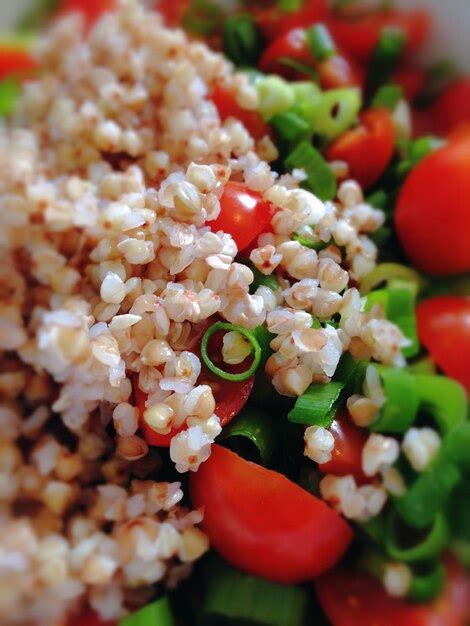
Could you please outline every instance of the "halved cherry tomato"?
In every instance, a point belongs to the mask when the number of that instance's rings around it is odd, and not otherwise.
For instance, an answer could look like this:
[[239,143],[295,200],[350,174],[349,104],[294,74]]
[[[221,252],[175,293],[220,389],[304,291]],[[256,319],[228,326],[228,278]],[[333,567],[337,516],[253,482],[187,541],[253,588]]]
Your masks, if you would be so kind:
[[426,72],[421,68],[406,66],[402,66],[397,68],[392,77],[392,82],[400,85],[403,89],[405,98],[411,102],[420,94],[424,87],[426,79]]
[[304,28],[294,28],[274,40],[264,51],[259,62],[259,67],[262,71],[267,73],[271,72],[279,74],[287,78],[302,78],[303,74],[279,61],[284,57],[289,58],[302,63],[317,70],[319,75],[322,88],[327,89],[354,86],[362,86],[364,79],[363,73],[342,51],[330,58],[320,62],[316,61],[308,47],[306,40],[306,32]]
[[343,47],[359,60],[364,61],[369,60],[384,28],[391,27],[402,29],[406,36],[406,53],[412,53],[419,49],[425,41],[431,26],[431,20],[428,12],[421,9],[416,9],[408,12],[393,10],[362,14],[349,19],[336,17],[327,22],[333,37],[338,44]]
[[364,573],[339,569],[327,573],[315,582],[315,588],[322,608],[334,626],[465,626],[469,611],[469,603],[470,591],[468,578],[453,559],[447,562],[447,582],[443,594],[431,604],[413,604],[404,600],[390,597],[378,580]]
[[[232,382],[224,380],[212,373],[201,360],[201,373],[196,384],[207,384],[211,386],[216,403],[215,413],[219,418],[222,427],[231,421],[240,411],[247,402],[253,388],[254,382],[254,376],[240,382]],[[166,435],[159,434],[154,431],[141,418],[140,423],[146,442],[150,445],[160,447],[169,447],[172,439],[178,433],[187,428],[186,424],[178,428],[174,428]],[[245,361],[240,364],[228,366],[224,364],[218,363],[221,354],[223,333],[216,333],[211,340],[208,351],[212,361],[222,368],[233,373],[239,373],[245,371],[249,365]],[[135,402],[141,416],[145,410],[145,405],[148,395],[139,389],[136,378],[133,385]],[[200,357],[200,343],[191,350]],[[201,324],[202,334],[210,324]],[[248,357],[247,362],[252,358]]]
[[271,205],[263,200],[258,192],[250,190],[244,183],[229,181],[225,186],[220,202],[221,210],[217,219],[209,223],[212,232],[223,231],[231,234],[240,251],[247,247],[259,234],[268,230],[271,221],[272,213]]
[[118,622],[114,621],[103,621],[93,612],[87,612],[69,619],[66,626],[116,626]]
[[322,21],[328,16],[328,4],[327,0],[304,0],[300,9],[292,12],[282,12],[276,7],[255,9],[255,20],[265,38],[271,40],[297,27],[307,27],[315,22]]
[[218,110],[221,120],[224,121],[229,117],[233,117],[242,122],[251,135],[256,140],[261,140],[264,136],[272,134],[271,127],[266,123],[258,112],[245,109],[236,103],[234,94],[229,90],[219,85],[216,85],[210,97]]
[[327,149],[326,154],[328,160],[339,160],[347,162],[349,166],[349,175],[360,183],[362,187],[367,188],[377,181],[385,170],[393,155],[395,135],[392,119],[389,111],[385,109],[371,109],[362,113],[360,117],[360,125],[346,132]]
[[7,44],[3,46],[0,41],[0,81],[9,76],[17,76],[21,77],[30,73],[38,68],[38,62],[32,57],[27,49],[13,44]]
[[173,27],[181,26],[183,18],[189,9],[190,4],[190,0],[156,0],[154,4],[154,9],[162,15],[166,24],[167,25]]
[[435,297],[420,303],[417,308],[417,315],[418,331],[421,342],[427,349],[433,359],[445,374],[457,380],[464,385],[470,396],[470,368],[469,364],[470,346],[470,297],[458,297]]
[[395,213],[395,223],[399,238],[407,254],[417,268],[435,275],[447,275],[470,270],[470,248],[468,237],[470,230],[470,212],[468,208],[468,199],[470,195],[470,135],[466,134],[462,138],[454,140],[423,159],[414,169],[406,180],[399,195]]
[[228,562],[246,572],[282,583],[297,583],[318,575],[334,565],[347,549],[353,534],[348,524],[322,501],[307,492],[281,474],[245,460],[228,449],[213,444],[211,456],[190,478],[190,491],[193,505],[204,510],[203,527],[213,546]]
[[329,430],[333,435],[335,440],[335,444],[331,460],[318,466],[324,474],[331,474],[337,476],[344,476],[352,473],[358,484],[369,483],[371,479],[365,475],[362,469],[362,450],[368,438],[368,431],[355,425],[352,420],[347,411],[342,411],[335,418]]
[[458,125],[470,122],[470,77],[466,77],[452,82],[443,92],[433,105],[432,110],[432,114],[437,128],[442,134],[446,134]]
[[65,13],[79,12],[84,15],[86,26],[90,27],[105,13],[113,11],[117,8],[118,5],[116,0],[60,0],[58,8],[58,14],[61,15]]

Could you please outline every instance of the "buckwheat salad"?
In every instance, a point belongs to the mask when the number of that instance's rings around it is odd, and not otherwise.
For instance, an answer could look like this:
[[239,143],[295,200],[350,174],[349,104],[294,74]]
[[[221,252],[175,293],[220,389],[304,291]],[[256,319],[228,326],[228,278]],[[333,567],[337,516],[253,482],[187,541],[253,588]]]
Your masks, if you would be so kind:
[[36,4],[15,33],[0,39],[0,623],[5,626],[200,626],[224,624],[263,626],[465,626],[469,617],[469,456],[470,238],[470,79],[423,66],[414,59],[430,28],[430,16],[423,10],[402,11],[385,4],[304,0],[223,3],[204,0],[140,3],[135,0],[44,0]]

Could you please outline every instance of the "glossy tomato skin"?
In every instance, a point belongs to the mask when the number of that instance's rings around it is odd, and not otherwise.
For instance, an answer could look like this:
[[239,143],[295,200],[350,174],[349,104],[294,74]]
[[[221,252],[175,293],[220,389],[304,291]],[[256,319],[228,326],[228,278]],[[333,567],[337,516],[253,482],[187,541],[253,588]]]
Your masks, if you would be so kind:
[[243,571],[281,583],[296,583],[316,576],[334,565],[347,549],[352,538],[352,531],[346,522],[323,502],[302,489],[283,475],[247,461],[227,449],[213,444],[210,458],[190,478],[190,491],[193,505],[204,512],[203,528],[208,535],[214,548],[230,563]]
[[414,169],[406,180],[400,192],[395,212],[395,224],[399,238],[408,256],[416,267],[425,272],[436,275],[449,275],[470,270],[470,248],[468,237],[470,230],[470,212],[468,208],[468,199],[470,195],[470,133],[439,149],[422,160]]
[[220,231],[231,234],[240,252],[244,249],[262,233],[268,229],[271,223],[272,211],[271,205],[263,200],[258,192],[250,190],[244,183],[229,181],[225,186],[223,194],[220,200],[221,210],[217,219],[208,223],[214,233]]
[[385,109],[371,109],[362,113],[360,117],[360,125],[347,131],[328,148],[326,152],[327,159],[331,161],[336,160],[346,161],[349,166],[349,176],[358,181],[365,190],[375,183],[385,171],[393,155],[395,138],[395,133],[391,116],[389,111]]
[[405,65],[398,68],[394,73],[392,78],[392,82],[401,86],[403,90],[405,98],[410,102],[414,101],[417,96],[421,93],[425,85],[426,79],[426,72],[421,68]]
[[86,26],[90,27],[105,13],[115,10],[118,7],[117,0],[60,0],[58,8],[58,14],[77,12],[82,14],[85,19]]
[[0,43],[0,81],[9,76],[16,76],[21,77],[29,74],[38,68],[38,62],[32,57],[27,49],[10,45],[2,47]]
[[214,88],[210,98],[215,105],[222,121],[224,121],[229,117],[233,117],[242,122],[251,135],[255,140],[259,140],[268,135],[271,135],[271,127],[265,122],[260,114],[256,111],[248,110],[241,107],[236,101],[234,94],[229,90],[217,84]]
[[435,297],[420,303],[417,308],[417,321],[420,340],[429,352],[432,358],[446,375],[456,379],[464,385],[470,397],[470,367],[469,363],[470,347],[470,297]]
[[457,80],[453,82],[446,88],[433,105],[432,109],[432,113],[436,127],[442,134],[446,134],[461,124],[470,123],[470,77],[466,77]]
[[409,55],[419,49],[425,41],[430,29],[431,21],[429,13],[424,10],[418,9],[406,12],[396,10],[372,12],[348,18],[341,18],[335,17],[328,21],[328,25],[335,41],[362,62],[368,62],[384,28],[393,27],[401,29],[406,34],[406,51]]
[[430,604],[413,604],[404,600],[390,597],[378,580],[364,573],[339,569],[327,573],[315,581],[315,587],[320,604],[333,626],[465,626],[469,608],[468,600],[470,591],[468,579],[453,558],[447,562],[447,581],[445,590],[439,598]]
[[190,0],[156,0],[154,4],[154,9],[160,13],[163,17],[166,25],[173,27],[181,26],[182,21],[190,6]]
[[347,411],[343,411],[336,416],[329,430],[334,435],[335,443],[331,460],[326,463],[320,464],[319,468],[323,473],[338,476],[343,476],[352,474],[358,484],[363,484],[371,481],[371,478],[366,476],[362,469],[362,450],[368,438],[368,431],[355,425],[352,420]]

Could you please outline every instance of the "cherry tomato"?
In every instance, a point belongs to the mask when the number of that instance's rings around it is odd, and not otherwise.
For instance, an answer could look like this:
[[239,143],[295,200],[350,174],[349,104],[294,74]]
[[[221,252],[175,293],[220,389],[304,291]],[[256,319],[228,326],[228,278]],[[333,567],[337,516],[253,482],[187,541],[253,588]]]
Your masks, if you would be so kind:
[[346,410],[337,415],[329,430],[333,434],[335,441],[335,446],[333,451],[331,460],[318,466],[324,474],[332,474],[336,476],[344,476],[352,473],[358,484],[364,484],[372,480],[364,474],[362,468],[362,450],[368,438],[368,431],[355,425]]
[[104,13],[114,11],[118,6],[116,0],[60,0],[58,11],[59,15],[66,13],[78,12],[84,15],[86,26],[91,27]]
[[[249,399],[254,383],[254,376],[240,382],[232,382],[224,380],[212,373],[201,360],[201,373],[196,383],[210,385],[216,402],[215,413],[219,418],[222,427],[232,420],[240,411]],[[250,356],[244,363],[229,366],[219,363],[222,346],[223,333],[216,333],[210,343],[208,352],[212,361],[222,368],[233,373],[239,373],[245,371],[249,366]],[[145,440],[150,445],[160,447],[169,447],[173,437],[188,427],[184,425],[173,429],[166,435],[159,434],[154,431],[141,418],[141,426]],[[133,386],[136,405],[142,415],[146,407],[147,394],[140,390],[135,377]],[[191,350],[200,357],[200,343]],[[210,324],[210,323],[200,325],[201,336]]]
[[421,68],[406,66],[401,66],[393,73],[392,82],[399,85],[403,88],[405,98],[409,101],[412,101],[420,94],[424,87],[426,79],[426,72]]
[[470,77],[466,77],[452,82],[443,92],[433,105],[432,110],[432,114],[437,128],[442,134],[446,134],[458,125],[470,122]]
[[421,342],[427,348],[433,359],[446,375],[456,379],[467,388],[467,392],[470,396],[470,368],[468,360],[470,353],[470,297],[434,297],[419,304],[417,308],[417,315],[418,331]]
[[30,73],[38,68],[38,65],[36,61],[30,54],[28,50],[19,46],[7,44],[3,46],[0,41],[0,81],[9,76],[22,76]]
[[246,572],[282,583],[297,583],[318,575],[335,564],[346,550],[352,538],[352,531],[345,521],[322,501],[307,492],[281,474],[245,460],[228,449],[213,444],[211,456],[190,478],[190,491],[193,505],[204,510],[203,527],[213,546],[228,562]]
[[348,163],[350,176],[358,181],[362,187],[367,188],[377,181],[384,172],[393,155],[395,135],[392,119],[389,111],[385,109],[371,109],[362,113],[360,117],[361,124],[353,129],[347,131],[327,149],[326,154],[328,160],[342,160]]
[[353,86],[362,86],[364,79],[363,73],[357,65],[342,51],[330,58],[320,62],[316,61],[308,47],[306,40],[306,31],[302,28],[294,28],[277,38],[264,50],[259,63],[260,69],[264,72],[273,72],[290,79],[303,78],[304,74],[282,63],[278,60],[286,57],[293,59],[317,70],[319,74],[322,89],[329,89]]
[[407,254],[417,268],[431,274],[446,275],[470,270],[470,248],[468,237],[470,230],[470,212],[468,208],[468,199],[470,195],[470,135],[467,134],[449,143],[423,159],[414,169],[406,180],[399,195],[395,213],[395,223],[399,238]]
[[460,567],[453,560],[448,562],[446,587],[442,595],[435,601],[430,604],[413,604],[401,599],[393,598],[387,594],[382,584],[376,579],[366,574],[357,571],[351,572],[339,569],[326,573],[315,582],[315,588],[322,608],[334,626],[465,626],[469,608],[468,596],[470,592],[468,580]]
[[72,617],[67,623],[67,626],[116,626],[118,622],[112,621],[102,621],[95,613],[91,612],[87,612],[80,615]]
[[221,211],[217,219],[209,223],[212,231],[216,232],[220,230],[231,234],[236,243],[239,250],[246,248],[259,234],[268,230],[271,221],[272,213],[271,205],[267,202],[263,201],[259,193],[251,190],[244,183],[229,181],[225,186],[223,194],[220,201],[221,205]]
[[261,140],[264,136],[272,134],[271,127],[265,122],[260,114],[256,111],[252,111],[245,109],[238,105],[232,92],[219,85],[216,85],[210,97],[218,110],[221,120],[224,121],[229,117],[233,117],[242,122],[251,135],[256,140]]
[[297,27],[307,27],[315,22],[322,21],[328,16],[328,4],[327,0],[304,0],[300,9],[292,12],[282,12],[277,7],[263,8],[260,10],[255,10],[255,21],[266,39],[271,40]]
[[430,29],[431,22],[429,13],[421,9],[417,9],[407,12],[394,10],[363,14],[350,19],[336,17],[328,21],[329,28],[335,41],[360,60],[365,62],[369,60],[384,28],[395,27],[403,30],[406,36],[406,53],[413,53],[422,46]]
[[163,16],[165,23],[169,26],[174,27],[181,26],[182,21],[190,6],[190,0],[156,0],[153,7]]

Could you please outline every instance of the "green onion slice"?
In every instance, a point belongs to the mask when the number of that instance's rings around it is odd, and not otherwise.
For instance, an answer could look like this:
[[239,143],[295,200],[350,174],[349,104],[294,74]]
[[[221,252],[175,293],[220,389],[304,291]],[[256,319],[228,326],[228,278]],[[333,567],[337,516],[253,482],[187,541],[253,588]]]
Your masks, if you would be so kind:
[[174,622],[169,603],[167,597],[163,597],[158,600],[144,607],[138,611],[124,618],[119,622],[119,626],[147,626],[151,625],[160,626],[174,626]]
[[208,563],[209,577],[202,613],[205,620],[215,620],[216,624],[223,623],[246,624],[257,624],[265,626],[301,626],[306,622],[307,596],[306,590],[300,587],[277,584],[263,579],[245,574],[218,560],[213,559]]
[[260,286],[264,286],[269,288],[274,292],[279,289],[279,285],[278,281],[274,275],[270,274],[266,275],[261,272],[251,263],[247,263],[254,275],[254,279],[250,287],[250,293],[254,293]]
[[345,352],[341,357],[333,377],[333,381],[338,381],[344,384],[346,392],[350,395],[357,393],[362,393],[363,385],[367,367],[370,364],[365,360],[356,361],[349,352]]
[[420,404],[420,409],[428,413],[436,420],[442,435],[446,435],[450,430],[465,422],[467,411],[467,402],[466,393],[462,386],[457,382],[447,377],[422,374],[415,376],[418,396]]
[[367,82],[368,89],[369,93],[374,91],[375,86],[388,82],[388,81],[397,63],[405,48],[406,42],[406,34],[400,29],[392,27],[387,27],[383,29],[372,55]]
[[302,183],[302,186],[310,190],[318,197],[323,200],[330,200],[334,198],[336,194],[337,184],[336,178],[320,153],[307,141],[303,141],[297,145],[285,160],[285,166],[288,171],[298,168],[304,169],[308,179]]
[[380,365],[376,366],[383,385],[386,398],[386,403],[381,409],[378,419],[368,427],[372,432],[403,433],[407,431],[414,422],[419,406],[419,398],[417,384],[414,376],[407,371],[395,367],[391,367]]
[[243,409],[224,429],[219,439],[223,440],[241,437],[248,439],[257,449],[261,460],[264,465],[268,465],[276,446],[276,437],[275,428],[272,420],[268,414],[260,410],[250,406]]
[[[470,473],[470,421],[465,421],[447,435],[443,443],[445,451],[449,458],[453,460],[463,472]],[[469,508],[469,523],[470,521],[470,506]],[[469,525],[469,533],[470,531],[470,523]]]
[[230,59],[237,65],[256,65],[262,49],[262,37],[251,15],[247,14],[236,14],[228,17],[225,21],[222,31],[222,42],[223,50],[229,59]]
[[0,116],[9,116],[13,111],[17,100],[21,91],[20,83],[14,78],[10,77],[0,81]]
[[308,47],[314,58],[318,61],[323,61],[330,58],[336,54],[336,48],[329,31],[325,24],[317,23],[308,28],[306,32],[306,39]]
[[371,104],[372,108],[386,108],[393,112],[401,98],[403,97],[403,89],[400,85],[392,84],[388,84],[380,87],[374,97]]
[[413,578],[410,590],[408,596],[413,600],[417,602],[429,602],[437,596],[443,588],[445,581],[445,573],[443,565],[440,561],[431,561],[431,562],[415,567],[413,573]]
[[323,250],[331,244],[331,240],[327,242],[319,240],[320,241],[313,241],[295,233],[292,236],[292,240],[298,241],[301,245],[314,250],[319,251]]
[[360,287],[360,293],[362,296],[366,295],[372,290],[384,282],[388,282],[397,278],[417,285],[417,288],[421,288],[422,284],[422,279],[417,271],[407,266],[396,263],[381,263],[374,268],[362,281]]
[[354,88],[329,89],[323,93],[312,127],[314,132],[325,138],[329,141],[333,140],[343,134],[346,130],[352,126],[356,119],[361,107],[361,95],[359,90]]
[[316,69],[307,64],[300,61],[291,57],[286,56],[282,56],[277,59],[279,63],[298,72],[310,77],[314,81],[319,81],[319,75]]
[[375,208],[386,209],[387,205],[389,201],[389,195],[383,189],[379,189],[366,197],[366,202],[373,206]]
[[404,494],[393,498],[396,509],[402,518],[413,528],[424,528],[432,524],[437,514],[446,503],[452,491],[459,481],[460,473],[454,463],[448,457],[445,451],[441,448],[429,465],[422,473],[418,475]]
[[273,125],[279,136],[289,142],[293,142],[310,134],[311,130],[309,124],[299,115],[293,111],[284,111],[286,112],[276,114],[271,118],[270,123]]
[[420,542],[410,547],[406,548],[400,546],[397,536],[397,530],[402,524],[398,516],[392,508],[388,516],[385,538],[385,548],[389,557],[395,560],[410,563],[430,559],[439,555],[448,543],[449,537],[449,528],[445,517],[442,512],[438,512],[428,532]]
[[[202,338],[201,345],[201,356],[205,364],[210,371],[221,378],[228,381],[237,382],[245,380],[253,375],[257,369],[261,361],[262,353],[261,347],[256,337],[254,332],[237,325],[221,322],[217,322],[206,330]],[[219,330],[232,331],[236,331],[248,340],[252,345],[254,352],[254,357],[251,366],[244,372],[235,374],[224,371],[215,365],[210,358],[208,354],[208,344],[211,337]]]
[[326,428],[330,427],[338,410],[345,384],[341,382],[332,381],[326,384],[312,384],[303,395],[297,398],[294,408],[288,413],[288,418],[290,422],[306,425],[317,425]]
[[414,375],[421,374],[432,375],[436,375],[436,365],[429,356],[425,356],[410,364],[409,369]]
[[278,0],[277,3],[277,8],[282,11],[287,12],[291,12],[296,11],[300,9],[302,5],[302,0]]

